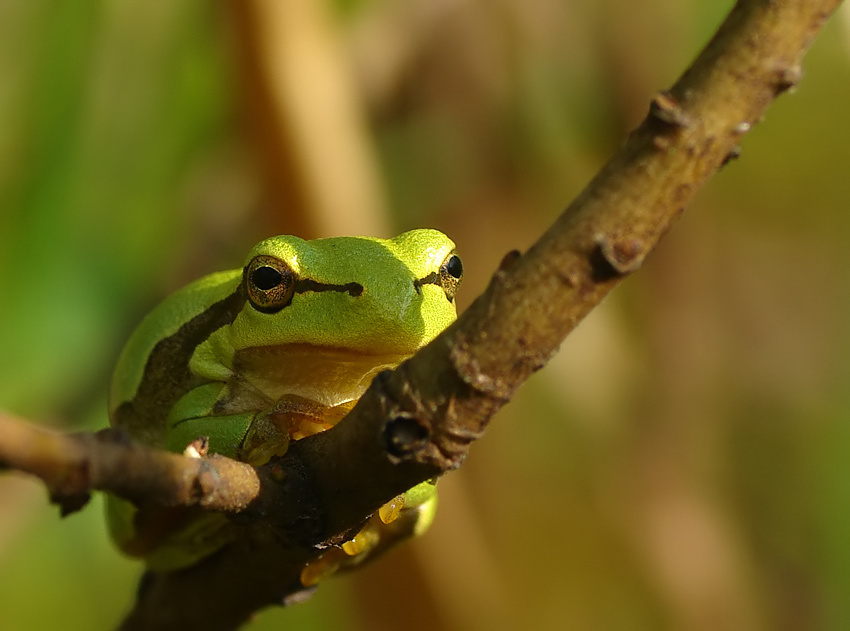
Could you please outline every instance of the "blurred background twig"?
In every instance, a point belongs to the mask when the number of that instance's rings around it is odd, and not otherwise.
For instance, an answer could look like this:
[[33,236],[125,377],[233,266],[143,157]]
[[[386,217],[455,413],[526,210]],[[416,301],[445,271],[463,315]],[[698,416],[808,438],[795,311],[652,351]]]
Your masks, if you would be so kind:
[[[257,14],[272,4],[102,2],[72,3],[44,0],[0,5],[0,204],[0,406],[30,418],[65,419],[71,429],[105,425],[105,386],[117,349],[132,326],[164,293],[209,270],[237,265],[254,240],[273,232],[389,232],[426,224],[443,229],[457,241],[468,271],[460,302],[477,294],[506,250],[526,247],[643,115],[648,96],[669,83],[708,38],[733,2],[614,2],[530,0],[342,0],[313,4],[293,19],[314,20],[303,49],[276,44],[273,19],[258,25]],[[844,628],[850,620],[850,525],[847,266],[848,58],[846,21],[830,24],[807,59],[807,76],[796,94],[781,99],[743,144],[743,156],[713,182],[645,267],[581,325],[557,358],[504,410],[463,470],[443,480],[440,515],[430,535],[355,575],[326,583],[306,605],[262,614],[253,628],[394,629],[399,616],[410,629],[562,628],[566,620],[575,628]],[[37,484],[4,475],[0,490],[0,624],[9,629],[110,627],[131,601],[138,568],[111,550],[96,509],[59,523]],[[375,212],[350,228],[337,198],[321,194],[344,186],[306,138],[277,142],[303,109],[282,113],[262,90],[258,52],[272,46],[290,64],[326,60],[344,87],[333,156],[365,170],[350,208]],[[323,88],[308,78],[292,79],[306,94]]]

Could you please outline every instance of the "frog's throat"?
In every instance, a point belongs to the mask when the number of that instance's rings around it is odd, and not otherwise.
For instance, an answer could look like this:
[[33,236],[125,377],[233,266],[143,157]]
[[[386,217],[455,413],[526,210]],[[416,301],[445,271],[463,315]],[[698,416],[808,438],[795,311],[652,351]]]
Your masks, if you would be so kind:
[[234,374],[239,376],[240,384],[231,384],[232,387],[249,389],[261,393],[269,401],[274,402],[290,396],[300,397],[329,408],[359,399],[378,372],[395,367],[411,354],[365,354],[344,349],[303,344],[286,344],[281,345],[258,347],[237,351],[234,357]]

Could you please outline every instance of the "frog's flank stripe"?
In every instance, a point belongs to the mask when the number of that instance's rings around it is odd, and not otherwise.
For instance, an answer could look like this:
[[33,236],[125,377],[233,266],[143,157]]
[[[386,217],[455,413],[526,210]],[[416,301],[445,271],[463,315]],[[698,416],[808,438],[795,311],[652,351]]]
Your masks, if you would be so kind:
[[126,428],[130,434],[148,443],[158,443],[164,431],[167,414],[180,397],[192,387],[189,363],[195,349],[218,329],[233,322],[244,306],[246,299],[240,288],[229,296],[213,304],[207,309],[184,324],[173,334],[159,341],[154,347],[147,360],[141,381],[132,400],[123,402],[114,412],[116,426]]
[[351,282],[344,285],[328,284],[322,283],[309,279],[299,279],[295,286],[295,293],[331,291],[335,291],[348,294],[353,297],[357,297],[361,295],[363,291],[363,286],[355,282]]
[[417,279],[413,281],[414,287],[417,293],[421,293],[421,286],[428,284],[441,285],[441,275],[437,272],[432,272],[421,279]]

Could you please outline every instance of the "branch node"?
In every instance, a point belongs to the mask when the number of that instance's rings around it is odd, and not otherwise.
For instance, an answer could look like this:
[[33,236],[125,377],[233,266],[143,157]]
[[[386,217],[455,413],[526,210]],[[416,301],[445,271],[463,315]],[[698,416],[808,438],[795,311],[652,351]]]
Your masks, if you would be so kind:
[[730,162],[739,158],[741,154],[741,147],[737,144],[724,158],[720,166],[721,168],[726,166]]
[[522,256],[521,252],[515,249],[506,253],[500,263],[498,267],[498,271],[506,271],[514,265]]
[[743,135],[747,133],[751,130],[752,126],[748,121],[742,121],[736,125],[733,129],[733,133],[737,135]]
[[383,435],[390,461],[394,464],[398,463],[413,456],[423,449],[428,444],[430,437],[430,429],[418,419],[407,413],[399,413],[396,417],[386,423],[383,430]]
[[646,254],[646,249],[644,241],[636,237],[631,236],[620,239],[612,238],[602,232],[594,236],[596,246],[590,256],[590,262],[594,281],[603,282],[632,273],[641,267]]
[[68,462],[65,466],[57,467],[56,476],[54,480],[45,479],[50,495],[50,501],[59,506],[61,517],[65,517],[80,510],[87,505],[91,497],[89,490],[91,486],[90,462],[88,458],[80,458],[72,455],[72,462]]
[[60,509],[60,516],[64,518],[80,510],[86,506],[91,498],[90,493],[81,493],[67,494],[51,493],[50,498],[51,502],[58,505]]
[[690,126],[692,122],[690,117],[681,106],[678,100],[669,92],[664,91],[656,94],[650,103],[649,114],[652,118],[671,128],[678,129],[684,128]]
[[777,74],[777,78],[775,86],[775,94],[779,95],[796,87],[803,78],[803,70],[801,65],[797,64],[792,65],[779,68]]

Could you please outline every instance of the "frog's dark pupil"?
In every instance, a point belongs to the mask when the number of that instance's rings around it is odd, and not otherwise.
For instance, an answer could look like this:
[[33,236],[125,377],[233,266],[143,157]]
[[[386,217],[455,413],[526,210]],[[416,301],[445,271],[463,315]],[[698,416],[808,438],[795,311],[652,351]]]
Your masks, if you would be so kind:
[[453,277],[458,279],[462,276],[463,272],[463,266],[461,260],[458,256],[452,256],[448,261],[446,265],[446,269],[449,274]]
[[279,271],[269,266],[263,266],[254,270],[251,277],[253,283],[259,290],[266,291],[278,286],[282,282],[283,278]]

